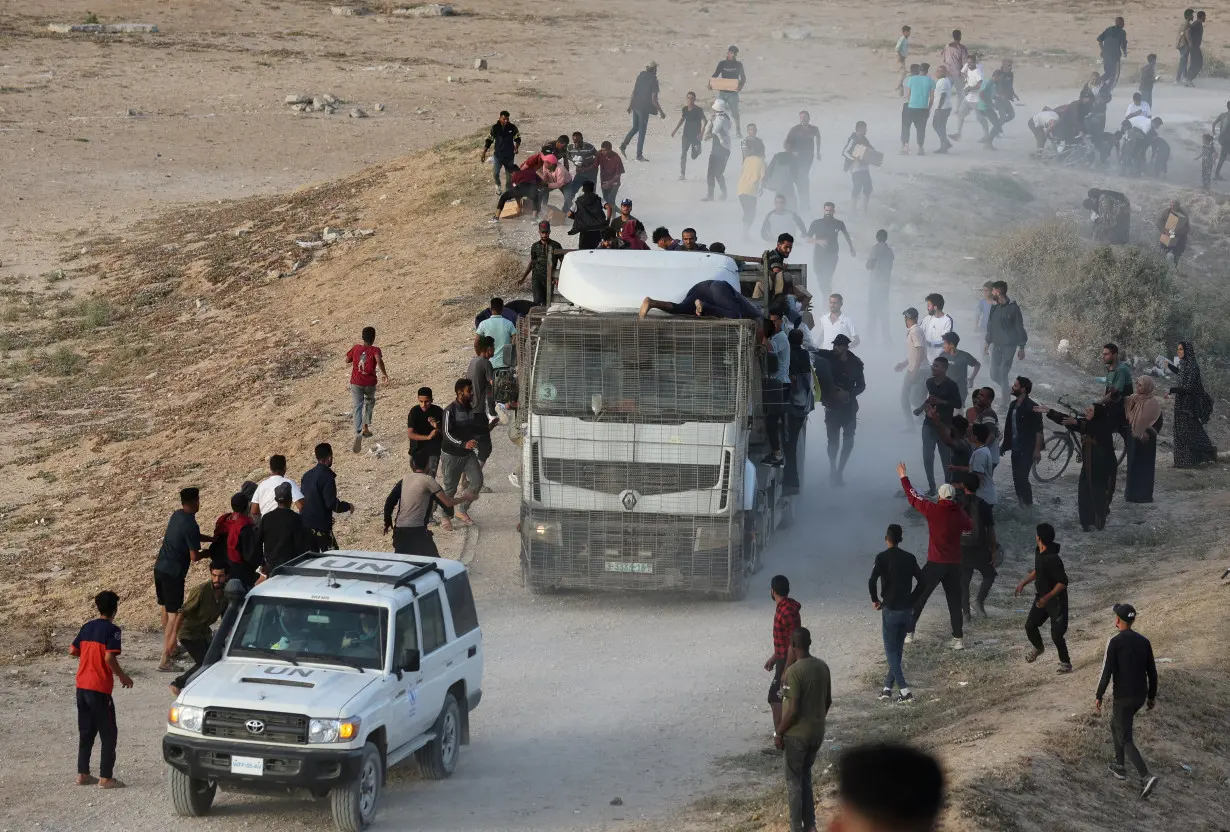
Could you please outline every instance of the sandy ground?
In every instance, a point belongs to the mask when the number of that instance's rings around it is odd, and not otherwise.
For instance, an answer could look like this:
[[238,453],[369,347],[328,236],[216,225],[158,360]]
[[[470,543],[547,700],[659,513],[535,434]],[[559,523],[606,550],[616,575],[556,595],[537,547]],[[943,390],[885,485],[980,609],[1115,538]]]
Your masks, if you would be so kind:
[[[516,270],[501,247],[525,251],[525,226],[479,227],[491,201],[487,170],[444,144],[428,155],[402,156],[484,128],[499,107],[513,109],[529,147],[568,129],[619,142],[630,79],[651,56],[662,62],[663,104],[672,115],[685,90],[699,87],[730,39],[740,43],[751,80],[743,118],[758,121],[771,149],[805,105],[823,130],[825,159],[814,171],[813,202],[838,201],[861,257],[844,257],[836,282],[857,322],[866,318],[860,263],[878,227],[890,228],[899,261],[890,310],[919,305],[927,291],[945,290],[959,329],[970,322],[980,273],[973,244],[1025,217],[1078,203],[1085,189],[1106,177],[1041,170],[1025,157],[1033,142],[1018,121],[993,163],[1043,197],[1028,210],[971,187],[961,175],[991,156],[967,142],[952,157],[896,158],[897,115],[888,45],[904,21],[933,54],[954,24],[994,56],[1017,55],[1017,90],[1031,104],[1063,102],[1091,66],[1089,45],[1109,14],[1003,3],[977,10],[948,6],[891,5],[873,22],[859,5],[768,4],[755,19],[740,2],[685,4],[667,20],[647,27],[654,4],[577,2],[531,15],[482,1],[450,21],[332,18],[325,2],[251,6],[211,2],[167,9],[134,2],[100,5],[101,19],[158,22],[162,35],[104,40],[43,34],[59,4],[29,4],[0,20],[0,176],[0,278],[7,286],[5,320],[42,340],[7,353],[2,460],[18,474],[0,480],[1,553],[10,567],[0,611],[14,638],[1,704],[42,742],[0,741],[0,827],[16,829],[159,829],[174,821],[160,783],[164,678],[153,671],[152,596],[144,580],[177,488],[187,480],[206,487],[206,518],[272,452],[290,453],[297,474],[315,441],[347,442],[341,355],[361,325],[376,324],[395,383],[381,393],[376,438],[394,453],[338,457],[343,493],[360,507],[337,531],[347,546],[380,548],[378,506],[401,472],[401,424],[421,382],[445,391],[465,364],[466,319]],[[490,662],[473,741],[453,781],[426,784],[398,774],[386,795],[379,828],[561,830],[656,824],[688,800],[745,776],[713,763],[760,746],[769,726],[763,703],[772,608],[765,588],[730,606],[663,598],[530,597],[517,583],[510,449],[502,443],[493,460],[495,493],[478,505],[479,529],[443,541],[443,550],[472,563]],[[878,626],[864,599],[866,573],[888,522],[908,521],[907,544],[923,552],[922,530],[904,514],[891,466],[902,457],[919,476],[917,442],[898,431],[897,347],[863,350],[870,378],[849,487],[833,494],[824,485],[821,417],[813,417],[800,523],[776,544],[758,581],[789,573],[839,689],[830,740],[840,746],[878,652]],[[71,661],[23,656],[64,649],[101,581],[120,587],[136,689],[117,693],[122,735],[119,772],[133,787],[115,795],[45,787],[72,776]],[[651,125],[648,166],[631,166],[624,188],[647,225],[691,226],[741,252],[759,253],[760,241],[739,244],[738,207],[732,202],[701,205],[703,157],[678,184],[673,119]],[[1185,143],[1227,96],[1217,81],[1192,92],[1160,84],[1154,102],[1177,130],[1170,185],[1131,185],[1145,211],[1199,178]],[[869,219],[849,217],[837,148],[856,118],[872,122],[872,140],[889,153]],[[323,826],[322,806],[225,797],[210,828]],[[285,280],[298,256],[292,239],[329,225],[377,228],[373,239],[333,248]],[[116,321],[66,338],[59,311],[92,290],[114,300]],[[1170,13],[1135,8],[1128,29],[1141,32],[1125,74],[1147,48],[1170,60]],[[64,341],[89,361],[78,382],[41,371],[34,355]],[[334,116],[291,114],[283,95],[330,91],[348,103]],[[1021,368],[1057,386],[1068,371],[1031,353]],[[810,41],[778,41],[767,34],[786,25],[811,28]],[[76,547],[64,543],[73,513],[92,531]],[[920,629],[942,635],[942,605],[933,604]],[[485,74],[468,69],[476,55],[489,55]],[[345,118],[355,104],[372,117]]]

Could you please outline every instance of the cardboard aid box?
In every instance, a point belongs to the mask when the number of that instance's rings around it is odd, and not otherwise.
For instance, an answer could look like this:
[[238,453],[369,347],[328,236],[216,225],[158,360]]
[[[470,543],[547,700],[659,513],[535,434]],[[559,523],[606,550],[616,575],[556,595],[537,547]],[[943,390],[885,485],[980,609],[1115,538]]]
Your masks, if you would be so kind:
[[739,79],[709,78],[709,89],[714,91],[737,92],[739,87]]
[[859,144],[851,152],[852,157],[873,166],[881,166],[884,159],[883,153],[877,151],[866,145]]
[[1171,235],[1178,226],[1180,219],[1178,215],[1170,213],[1164,226],[1164,230],[1160,236],[1160,243],[1165,246],[1170,246],[1172,239]]

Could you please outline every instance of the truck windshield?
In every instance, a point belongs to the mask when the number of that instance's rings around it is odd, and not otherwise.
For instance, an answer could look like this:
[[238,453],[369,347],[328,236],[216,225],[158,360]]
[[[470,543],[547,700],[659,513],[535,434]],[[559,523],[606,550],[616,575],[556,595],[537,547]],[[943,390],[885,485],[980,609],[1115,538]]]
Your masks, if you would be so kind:
[[580,417],[607,422],[658,423],[699,422],[729,422],[735,419],[741,394],[746,386],[739,348],[745,337],[745,328],[734,324],[675,319],[641,320],[632,317],[548,316],[539,328],[531,396],[532,409],[538,414]]
[[237,625],[229,653],[233,656],[266,656],[272,651],[299,660],[373,669],[382,669],[386,643],[381,612],[377,607],[269,597],[256,597],[249,600]]

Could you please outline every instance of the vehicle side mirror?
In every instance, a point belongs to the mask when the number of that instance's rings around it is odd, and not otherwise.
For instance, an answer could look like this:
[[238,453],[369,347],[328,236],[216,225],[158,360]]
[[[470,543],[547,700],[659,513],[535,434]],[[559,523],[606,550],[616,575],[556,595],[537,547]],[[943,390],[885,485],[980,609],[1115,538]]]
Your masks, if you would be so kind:
[[402,670],[406,672],[418,672],[420,669],[420,651],[415,648],[405,648],[402,653],[400,666]]

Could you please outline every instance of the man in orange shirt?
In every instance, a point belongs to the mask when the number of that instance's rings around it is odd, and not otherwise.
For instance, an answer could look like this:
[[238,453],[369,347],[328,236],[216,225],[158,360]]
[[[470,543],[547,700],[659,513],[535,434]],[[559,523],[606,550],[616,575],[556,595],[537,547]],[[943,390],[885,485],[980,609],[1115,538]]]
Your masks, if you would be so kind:
[[[79,785],[91,785],[97,783],[100,788],[107,789],[123,787],[124,783],[114,778],[113,770],[116,756],[117,727],[113,696],[114,677],[118,677],[124,689],[133,687],[132,679],[119,667],[118,656],[121,651],[121,629],[113,623],[118,607],[118,596],[112,591],[102,591],[94,599],[100,616],[86,623],[72,643],[69,654],[80,658],[75,682],[79,733],[78,774],[75,782]],[[90,775],[90,764],[95,737],[101,737],[100,777],[96,779]]]

